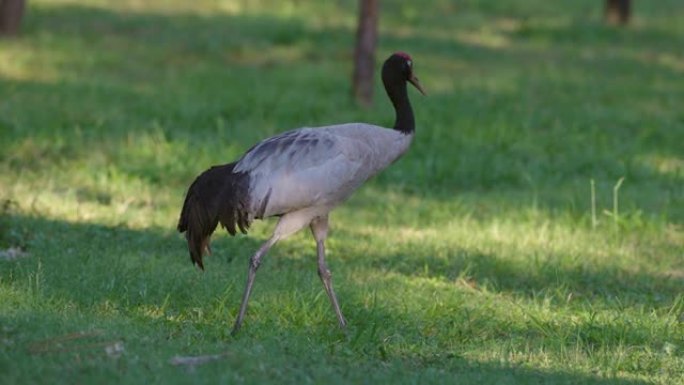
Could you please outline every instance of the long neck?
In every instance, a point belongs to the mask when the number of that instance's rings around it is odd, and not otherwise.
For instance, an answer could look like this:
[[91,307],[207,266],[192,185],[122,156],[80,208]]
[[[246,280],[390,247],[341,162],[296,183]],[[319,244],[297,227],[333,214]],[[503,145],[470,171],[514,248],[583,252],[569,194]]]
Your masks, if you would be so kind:
[[415,130],[415,121],[413,111],[407,93],[407,86],[406,82],[402,82],[387,89],[388,95],[395,109],[396,118],[394,125],[394,129],[406,134],[412,134]]

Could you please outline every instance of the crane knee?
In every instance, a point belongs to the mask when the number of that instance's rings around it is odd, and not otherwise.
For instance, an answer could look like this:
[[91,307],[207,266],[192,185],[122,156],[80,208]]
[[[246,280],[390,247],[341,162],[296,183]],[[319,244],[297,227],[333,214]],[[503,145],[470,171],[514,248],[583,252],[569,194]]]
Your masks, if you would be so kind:
[[261,258],[259,258],[254,256],[250,258],[250,269],[254,270],[255,271],[260,267],[261,263]]
[[324,267],[319,267],[318,272],[319,277],[324,280],[328,280],[330,279],[332,275],[330,270]]

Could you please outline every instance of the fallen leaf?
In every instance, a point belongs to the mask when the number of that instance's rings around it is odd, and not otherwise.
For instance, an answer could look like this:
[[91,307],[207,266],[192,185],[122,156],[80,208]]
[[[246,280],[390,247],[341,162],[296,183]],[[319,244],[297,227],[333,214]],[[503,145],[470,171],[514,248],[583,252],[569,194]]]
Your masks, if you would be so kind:
[[27,257],[29,254],[18,247],[11,247],[9,248],[4,250],[0,250],[0,259],[4,260],[9,261],[15,260],[20,258]]
[[109,357],[116,358],[120,357],[121,355],[124,351],[124,345],[122,341],[116,341],[116,342],[109,344],[105,346],[105,351]]

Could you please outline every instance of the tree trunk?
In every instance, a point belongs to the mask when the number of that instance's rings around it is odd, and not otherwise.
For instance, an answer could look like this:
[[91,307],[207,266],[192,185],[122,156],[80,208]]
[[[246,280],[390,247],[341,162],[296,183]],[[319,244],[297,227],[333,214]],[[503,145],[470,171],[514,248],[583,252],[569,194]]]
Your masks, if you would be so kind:
[[0,0],[0,36],[10,36],[18,34],[20,29],[22,17],[24,13],[25,5],[25,0]]
[[354,56],[353,91],[356,101],[361,105],[366,107],[372,105],[374,84],[373,81],[375,62],[375,51],[377,40],[378,21],[379,9],[379,0],[359,0],[359,18]]
[[624,25],[628,24],[631,14],[631,0],[606,0],[605,5],[605,19],[607,23],[615,25]]

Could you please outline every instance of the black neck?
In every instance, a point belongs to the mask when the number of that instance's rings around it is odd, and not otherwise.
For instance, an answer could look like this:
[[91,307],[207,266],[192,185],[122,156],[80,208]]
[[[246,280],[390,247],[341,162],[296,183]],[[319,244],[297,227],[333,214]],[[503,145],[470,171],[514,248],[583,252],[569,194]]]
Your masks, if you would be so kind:
[[395,109],[396,117],[394,125],[394,129],[406,134],[412,134],[415,130],[415,121],[413,111],[407,93],[407,82],[401,82],[401,83],[393,86],[387,89],[388,95]]

